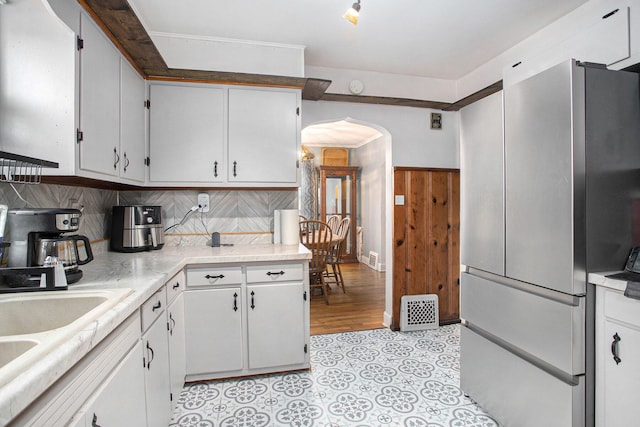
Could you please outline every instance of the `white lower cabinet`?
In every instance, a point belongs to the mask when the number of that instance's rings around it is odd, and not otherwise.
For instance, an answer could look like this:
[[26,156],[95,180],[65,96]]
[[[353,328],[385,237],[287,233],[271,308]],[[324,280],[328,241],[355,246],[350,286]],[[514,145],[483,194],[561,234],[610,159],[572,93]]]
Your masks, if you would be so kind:
[[184,385],[186,372],[185,351],[185,330],[184,326],[185,322],[184,296],[181,292],[170,304],[167,313],[167,326],[169,353],[170,388],[171,408],[174,408]]
[[243,336],[242,319],[244,310],[241,303],[241,290],[240,286],[230,288],[187,290],[185,298],[186,346],[186,354],[187,376],[218,372],[237,371],[243,369]]
[[187,288],[185,292],[185,309],[187,381],[240,376],[298,369],[307,369],[309,365],[308,347],[310,338],[309,329],[308,266],[304,262],[269,264],[254,263],[239,265],[203,267],[187,267]]
[[142,357],[142,348],[137,344],[130,351],[119,365],[104,381],[101,387],[95,393],[85,409],[72,421],[71,426],[86,427],[101,426],[105,427],[112,426],[142,426],[146,424],[145,398],[142,389],[144,381],[144,375],[140,367],[140,361]]
[[596,426],[605,427],[624,427],[638,424],[637,398],[640,387],[640,370],[637,365],[640,358],[640,301],[625,297],[622,292],[597,286],[596,313]]
[[275,284],[268,283],[252,285],[247,287],[249,308],[248,316],[248,345],[249,369],[255,369],[300,364],[304,363],[307,352],[304,323],[304,294],[302,281],[293,283]]
[[165,426],[169,424],[171,408],[171,390],[169,368],[169,350],[167,334],[167,327],[164,307],[166,300],[164,287],[142,306],[142,317],[143,331],[141,343],[142,349],[144,355],[143,360],[145,387],[147,422],[147,426]]

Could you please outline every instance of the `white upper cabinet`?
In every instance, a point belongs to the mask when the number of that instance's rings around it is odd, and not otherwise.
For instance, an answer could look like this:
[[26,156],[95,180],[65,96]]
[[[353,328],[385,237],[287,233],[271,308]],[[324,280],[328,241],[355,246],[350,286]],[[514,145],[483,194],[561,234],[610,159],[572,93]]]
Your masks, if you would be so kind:
[[141,184],[145,182],[145,159],[146,155],[145,132],[145,81],[120,53],[89,16],[81,12],[80,27],[81,48],[80,53],[80,106],[78,156],[78,175]]
[[609,66],[629,58],[631,54],[630,37],[630,9],[622,2],[618,6],[604,5],[597,10],[589,20],[590,24],[584,26],[572,36],[566,39],[550,40],[548,44],[549,48],[542,51],[531,52],[525,55],[518,61],[505,67],[503,71],[503,80],[504,88],[523,80],[564,61],[573,58],[579,61],[605,64]]
[[224,90],[211,85],[203,86],[193,86],[162,84],[150,84],[150,91],[150,173],[150,182],[179,183],[222,183],[225,168],[224,155],[225,127],[224,122]]
[[257,186],[292,187],[299,185],[298,153],[300,148],[300,113],[301,94],[299,90],[289,89],[231,87],[221,85],[154,83],[149,86],[151,99],[149,144],[150,162],[150,184],[209,186],[213,184],[222,184],[228,187]]
[[76,38],[74,32],[46,7],[42,0],[19,0],[0,6],[0,150],[60,163],[60,167],[73,168],[73,155],[75,131],[75,72]]
[[145,160],[146,154],[145,145],[145,108],[144,103],[146,92],[145,81],[124,58],[120,58],[121,71],[120,92],[120,146],[121,158],[119,164],[119,175],[124,178],[142,183],[145,181]]
[[228,182],[260,182],[297,184],[298,180],[297,154],[300,147],[300,118],[299,114],[300,98],[299,91],[244,88],[230,88],[229,93],[229,160],[230,168],[228,174]]
[[81,37],[83,41],[83,47],[80,51],[80,128],[82,135],[79,145],[79,166],[81,170],[117,176],[119,171],[120,154],[119,147],[120,58],[119,53],[93,21],[83,14],[81,18]]

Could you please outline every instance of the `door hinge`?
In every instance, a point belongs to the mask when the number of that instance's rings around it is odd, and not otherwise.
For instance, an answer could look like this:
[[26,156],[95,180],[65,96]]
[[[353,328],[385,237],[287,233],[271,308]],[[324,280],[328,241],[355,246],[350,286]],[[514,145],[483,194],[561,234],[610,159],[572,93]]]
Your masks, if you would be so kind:
[[83,141],[83,132],[79,129],[77,129],[76,135],[76,139],[77,143],[81,143],[79,142]]
[[296,110],[296,115],[299,116],[300,116],[300,107],[297,107]]
[[306,301],[307,301],[307,293],[308,292],[304,291],[303,296],[303,300]]
[[308,351],[308,346],[306,343],[304,346],[304,353],[306,354]]
[[150,109],[150,100],[146,100],[144,103],[145,108]]
[[150,166],[150,157],[146,157],[144,160],[145,167],[146,166]]
[[79,36],[77,36],[77,50],[79,51],[84,48],[84,40]]

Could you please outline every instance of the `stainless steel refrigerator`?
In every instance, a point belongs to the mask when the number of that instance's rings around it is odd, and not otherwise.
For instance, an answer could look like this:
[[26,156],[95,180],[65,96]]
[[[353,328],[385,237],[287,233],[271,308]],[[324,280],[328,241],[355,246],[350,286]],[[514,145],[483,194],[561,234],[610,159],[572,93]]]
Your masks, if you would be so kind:
[[632,199],[640,197],[640,91],[638,74],[610,70],[594,64],[583,64],[571,59],[510,87],[499,94],[464,109],[461,114],[461,261],[465,269],[461,276],[461,386],[463,391],[505,426],[592,426],[594,422],[594,321],[595,289],[586,281],[589,271],[622,270],[632,242]]

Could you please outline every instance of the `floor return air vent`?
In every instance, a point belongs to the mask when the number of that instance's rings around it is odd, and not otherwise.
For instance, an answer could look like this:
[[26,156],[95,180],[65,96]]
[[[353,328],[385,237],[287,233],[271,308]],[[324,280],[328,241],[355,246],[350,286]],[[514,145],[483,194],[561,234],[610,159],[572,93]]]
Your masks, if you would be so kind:
[[401,331],[413,331],[431,329],[436,329],[439,325],[438,302],[438,296],[435,294],[426,294],[424,295],[406,295],[401,297],[401,303],[400,326]]

